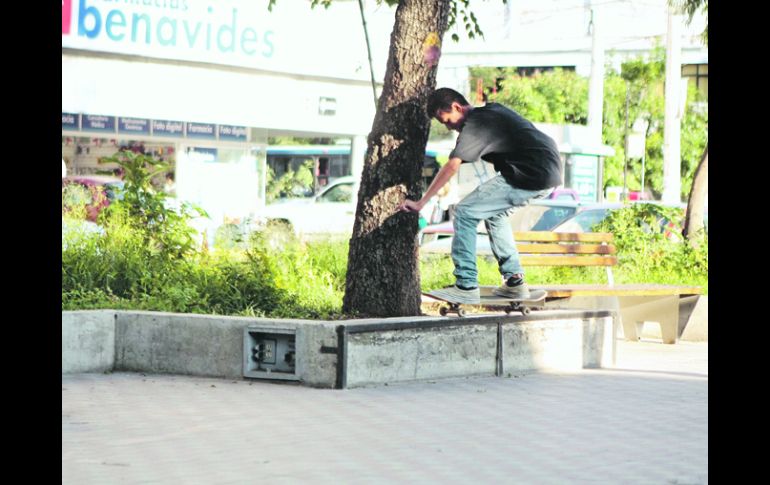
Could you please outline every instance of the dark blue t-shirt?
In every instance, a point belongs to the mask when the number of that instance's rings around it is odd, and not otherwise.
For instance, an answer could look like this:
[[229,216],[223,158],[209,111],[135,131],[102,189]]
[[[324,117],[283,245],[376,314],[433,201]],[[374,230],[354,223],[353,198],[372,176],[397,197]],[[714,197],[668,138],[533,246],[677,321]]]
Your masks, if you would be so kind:
[[477,107],[470,111],[461,130],[454,149],[449,156],[459,158],[466,162],[474,162],[479,159],[493,163],[495,170],[501,173],[512,186],[528,190],[539,190],[559,186],[562,182],[562,164],[556,144],[552,138],[540,131],[530,122],[514,111],[497,103],[489,103],[482,107]]

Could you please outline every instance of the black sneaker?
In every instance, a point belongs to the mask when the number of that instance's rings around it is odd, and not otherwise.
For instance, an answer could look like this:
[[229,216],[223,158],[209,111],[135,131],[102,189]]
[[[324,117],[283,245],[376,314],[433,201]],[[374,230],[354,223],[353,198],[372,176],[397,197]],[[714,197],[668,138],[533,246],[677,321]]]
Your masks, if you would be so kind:
[[507,280],[504,284],[492,291],[494,295],[509,298],[522,299],[526,299],[530,297],[530,292],[527,284],[524,282],[523,277],[514,275]]

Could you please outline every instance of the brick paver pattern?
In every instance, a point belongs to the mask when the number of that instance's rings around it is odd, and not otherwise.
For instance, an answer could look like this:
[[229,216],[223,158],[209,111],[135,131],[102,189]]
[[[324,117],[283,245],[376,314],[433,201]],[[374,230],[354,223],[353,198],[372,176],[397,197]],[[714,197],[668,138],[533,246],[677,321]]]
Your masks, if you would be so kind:
[[339,391],[257,381],[127,373],[62,375],[62,484],[129,484],[380,483],[639,484],[699,484],[708,483],[708,343],[683,342],[674,345],[646,342],[618,342],[618,360],[614,368],[584,370],[574,373],[540,373],[502,377],[480,377],[395,384]]

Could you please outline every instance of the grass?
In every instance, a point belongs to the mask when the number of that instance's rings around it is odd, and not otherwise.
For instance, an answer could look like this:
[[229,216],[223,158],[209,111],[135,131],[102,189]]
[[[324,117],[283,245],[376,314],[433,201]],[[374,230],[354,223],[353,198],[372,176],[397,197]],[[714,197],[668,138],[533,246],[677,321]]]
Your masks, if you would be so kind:
[[[107,308],[281,318],[341,319],[347,264],[348,241],[335,240],[301,241],[281,228],[255,233],[249,237],[225,241],[211,250],[168,255],[161,246],[147,244],[142,229],[117,217],[107,222],[105,234],[72,232],[63,237],[62,264],[62,309],[67,310]],[[652,283],[701,286],[708,294],[708,247],[706,239],[699,249],[649,236],[650,240],[642,241],[640,235],[627,234],[616,238],[620,263],[612,269],[616,283]],[[526,271],[529,284],[583,284],[607,282],[605,268],[529,267]],[[454,284],[453,265],[449,256],[427,255],[420,260],[421,288],[425,291]],[[501,281],[496,262],[490,257],[478,257],[479,283],[483,285],[499,285]]]

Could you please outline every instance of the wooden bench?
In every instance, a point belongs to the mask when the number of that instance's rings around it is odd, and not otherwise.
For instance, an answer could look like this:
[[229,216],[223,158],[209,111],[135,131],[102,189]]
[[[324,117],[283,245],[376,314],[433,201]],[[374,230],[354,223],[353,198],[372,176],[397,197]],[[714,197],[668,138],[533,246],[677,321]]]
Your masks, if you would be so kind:
[[624,336],[627,340],[639,340],[644,322],[659,322],[663,343],[676,343],[679,332],[680,298],[702,294],[701,287],[653,284],[615,284],[611,268],[618,263],[612,233],[561,233],[545,231],[514,232],[523,266],[591,266],[605,267],[607,271],[607,284],[587,284],[531,285],[532,288],[543,289],[549,293],[547,306],[572,308],[601,307],[616,310],[620,315]]

